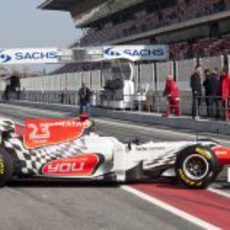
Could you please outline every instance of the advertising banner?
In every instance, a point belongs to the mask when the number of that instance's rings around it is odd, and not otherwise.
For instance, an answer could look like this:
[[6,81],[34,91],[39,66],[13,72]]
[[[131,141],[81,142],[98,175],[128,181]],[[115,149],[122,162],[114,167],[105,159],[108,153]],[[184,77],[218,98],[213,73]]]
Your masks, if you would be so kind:
[[123,45],[119,46],[115,46],[93,47],[86,47],[70,49],[46,48],[42,48],[4,49],[0,49],[0,64],[13,64],[11,65],[20,64],[46,64],[69,63],[79,63],[99,61],[104,61],[118,59],[126,59],[132,61],[163,61],[168,59],[169,55],[168,46],[164,45]]
[[107,60],[114,59],[127,59],[133,61],[140,61],[144,60],[155,61],[163,61],[168,59],[169,57],[169,53],[168,46],[164,45],[135,45],[133,46],[126,45],[122,46],[105,46],[104,49],[104,59],[109,59]]
[[62,52],[61,52],[56,48],[27,48],[29,49],[24,48],[22,49],[0,49],[0,64],[33,64],[56,63],[60,62],[58,57],[62,56]]

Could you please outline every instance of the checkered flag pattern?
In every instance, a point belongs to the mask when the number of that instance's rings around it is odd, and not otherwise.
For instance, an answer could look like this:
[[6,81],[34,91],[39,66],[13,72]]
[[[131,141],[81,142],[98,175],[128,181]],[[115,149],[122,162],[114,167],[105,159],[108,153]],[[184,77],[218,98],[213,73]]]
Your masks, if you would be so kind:
[[159,156],[152,160],[148,162],[145,162],[143,166],[145,168],[143,169],[149,170],[153,168],[167,165],[173,165],[175,163],[176,157],[177,155],[174,153],[166,153],[166,154]]
[[14,122],[13,122],[10,120],[6,120],[0,119],[0,132],[3,132],[13,130],[11,131],[15,130],[15,126]]
[[36,175],[40,175],[39,171],[40,171],[41,167],[51,161],[65,158],[78,155],[78,154],[82,152],[82,145],[80,141],[79,140],[75,140],[55,145],[51,146],[44,147],[32,150],[27,149],[24,147],[22,137],[17,135],[14,133],[9,133],[8,137],[3,140],[3,144],[4,146],[9,152],[11,154],[22,163],[23,167],[22,167],[21,171],[23,174]]

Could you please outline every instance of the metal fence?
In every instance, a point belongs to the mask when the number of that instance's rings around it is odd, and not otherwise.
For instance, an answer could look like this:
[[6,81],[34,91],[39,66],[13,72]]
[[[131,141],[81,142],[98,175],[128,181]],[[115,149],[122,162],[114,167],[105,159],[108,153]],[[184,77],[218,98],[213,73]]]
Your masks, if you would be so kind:
[[[178,85],[182,91],[189,91],[190,87],[189,83],[191,74],[192,74],[197,63],[201,63],[204,69],[209,68],[212,70],[216,66],[220,71],[225,66],[229,66],[230,70],[230,56],[219,56],[215,57],[212,57],[196,59],[192,59],[154,63],[144,64],[136,64],[134,67],[134,83],[136,92],[143,86],[148,85],[149,90],[156,90],[160,91],[164,89],[166,77],[170,74],[174,76],[177,81]],[[73,73],[59,74],[51,76],[42,76],[24,79],[21,80],[21,89],[25,89],[27,91],[52,91],[57,90],[61,91],[64,90],[68,91],[77,90],[81,87],[83,81],[85,83],[93,90],[98,90],[102,89],[105,84],[105,76],[102,70],[97,70],[85,71]],[[0,82],[0,90],[3,90],[5,84]]]
[[[149,94],[124,95],[120,100],[116,100],[112,95],[104,95],[99,91],[93,91],[91,98],[91,106],[96,107],[101,107],[109,109],[129,110],[133,111],[155,113],[159,113],[166,116],[166,110],[170,107],[168,98],[163,96],[163,91],[153,91]],[[179,106],[181,115],[223,120],[229,121],[230,117],[230,98],[225,100],[220,97],[205,97],[205,96],[193,98],[191,92],[182,92],[181,94]],[[20,93],[19,99],[22,100],[35,102],[52,103],[71,105],[78,105],[78,91],[25,91]],[[19,97],[10,94],[10,100],[15,100]],[[172,111],[172,115],[175,115],[175,111]],[[174,109],[172,104],[172,110]]]
[[[135,95],[120,95],[125,98],[124,103],[128,103],[124,108],[143,111],[143,110],[160,113],[164,113],[167,108],[168,102],[166,98],[162,96],[162,92],[165,86],[165,80],[168,74],[173,74],[181,91],[181,113],[184,115],[192,115],[192,95],[190,87],[190,77],[197,63],[201,63],[204,68],[211,68],[218,67],[220,71],[223,66],[229,66],[230,70],[230,56],[220,56],[216,57],[212,57],[199,59],[194,59],[156,63],[138,64],[134,66],[134,80]],[[92,70],[73,73],[60,74],[51,76],[44,76],[22,79],[21,82],[21,93],[20,97],[22,100],[43,102],[48,103],[59,103],[76,105],[78,102],[78,93],[77,93],[83,82],[87,84],[94,93],[92,97],[92,102],[93,106],[103,106],[109,108],[113,108],[112,103],[113,99],[107,100],[104,99],[101,90],[105,84],[105,77],[102,70]],[[208,100],[203,97],[199,100],[199,116],[207,116],[208,114],[207,106]],[[219,105],[222,115],[226,116],[228,104],[224,107],[220,99],[219,101]],[[141,95],[142,87],[148,85],[148,89],[150,93],[145,96]],[[5,82],[0,80],[0,89],[2,92],[5,88]],[[11,98],[17,98],[12,95]]]

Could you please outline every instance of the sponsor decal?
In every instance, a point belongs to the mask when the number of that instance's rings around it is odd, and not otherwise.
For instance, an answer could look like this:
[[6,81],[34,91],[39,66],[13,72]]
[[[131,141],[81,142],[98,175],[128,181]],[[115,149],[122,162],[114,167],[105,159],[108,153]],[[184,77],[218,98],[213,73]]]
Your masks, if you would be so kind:
[[215,154],[218,155],[224,155],[228,154],[228,152],[223,150],[221,151],[215,151]]
[[186,184],[193,186],[193,185],[197,186],[201,186],[202,185],[202,181],[193,181],[188,178],[187,178],[182,169],[179,169],[178,171],[181,178],[185,183]]
[[212,149],[216,155],[227,155],[230,150],[230,148],[221,146],[217,146],[219,147],[216,147]]
[[51,52],[16,52],[15,55],[15,59],[18,60],[31,60],[48,59],[57,59],[59,55],[58,56],[58,52],[53,51]]
[[164,147],[138,147],[137,145],[136,150],[139,151],[152,151],[159,150],[163,150],[166,148]]
[[57,48],[43,48],[39,49],[4,49],[0,50],[0,64],[21,64],[40,63],[56,63],[60,60],[59,59],[62,54]]
[[63,176],[69,177],[78,176],[89,176],[93,174],[100,161],[99,156],[96,154],[89,154],[85,155],[80,155],[73,157],[65,159],[56,160],[49,163],[42,167],[42,174],[48,176],[56,177]]
[[104,53],[107,55],[112,56],[121,56],[121,53],[117,51],[110,47],[110,48],[105,49]]
[[121,58],[128,59],[133,61],[140,60],[167,60],[169,55],[167,46],[163,45],[154,45],[148,46],[138,45],[136,46],[118,46],[104,47],[104,58],[107,59]]
[[25,131],[23,137],[25,147],[32,149],[55,144],[76,139],[80,137],[83,133],[85,129],[89,128],[91,126],[91,122],[88,120],[81,122],[79,120],[75,119],[32,119],[30,120],[26,120],[25,123]]
[[142,57],[155,56],[160,56],[164,54],[164,50],[159,48],[157,49],[140,49],[142,50],[134,49],[128,49],[124,50],[124,53],[130,56],[138,56]]
[[5,53],[4,54],[4,50],[0,50],[0,63],[2,64],[7,63],[12,60],[12,57],[9,55]]

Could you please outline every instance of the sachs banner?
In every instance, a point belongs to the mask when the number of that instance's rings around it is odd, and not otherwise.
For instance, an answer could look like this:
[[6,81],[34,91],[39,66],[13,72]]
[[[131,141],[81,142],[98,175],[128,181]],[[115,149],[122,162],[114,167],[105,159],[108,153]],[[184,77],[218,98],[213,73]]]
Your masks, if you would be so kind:
[[50,63],[50,64],[59,62],[59,57],[63,56],[62,51],[61,51],[56,48],[30,48],[26,49],[0,49],[0,64],[35,64]]
[[120,46],[107,46],[103,47],[104,51],[104,59],[109,59],[107,60],[114,59],[127,59],[133,61],[149,60],[156,61],[163,61],[168,59],[169,57],[169,53],[168,46],[164,45],[133,45],[135,46],[127,45],[122,45]]

